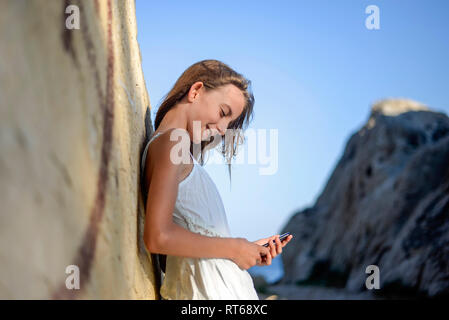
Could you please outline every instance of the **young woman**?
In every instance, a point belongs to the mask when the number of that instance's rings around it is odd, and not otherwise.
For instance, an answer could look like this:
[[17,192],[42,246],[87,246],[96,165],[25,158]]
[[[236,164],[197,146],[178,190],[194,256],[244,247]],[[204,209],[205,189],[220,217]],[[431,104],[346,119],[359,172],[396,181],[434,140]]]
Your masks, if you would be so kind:
[[[145,148],[142,159],[143,189],[146,196],[146,212],[144,234],[144,242],[149,252],[166,255],[165,275],[160,291],[162,299],[258,299],[252,279],[247,270],[254,265],[270,265],[273,258],[282,252],[282,248],[291,240],[291,236],[281,243],[278,235],[252,242],[245,239],[231,237],[224,207],[219,193],[214,183],[202,166],[205,147],[217,138],[223,141],[222,152],[229,160],[234,157],[238,139],[234,136],[230,139],[222,139],[228,129],[239,132],[248,121],[253,111],[254,99],[249,87],[251,82],[219,60],[204,60],[190,66],[180,77],[165,98],[158,110],[155,120],[155,131]],[[179,147],[179,132],[184,132],[188,139],[188,161],[173,161],[173,150]],[[200,146],[200,163],[191,151]],[[262,246],[269,241],[269,247]]]

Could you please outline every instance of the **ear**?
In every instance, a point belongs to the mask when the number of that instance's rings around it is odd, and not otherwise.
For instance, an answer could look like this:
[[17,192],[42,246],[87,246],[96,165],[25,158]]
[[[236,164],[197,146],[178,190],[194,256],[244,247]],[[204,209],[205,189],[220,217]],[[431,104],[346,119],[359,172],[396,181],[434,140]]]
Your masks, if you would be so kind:
[[198,94],[204,90],[203,88],[204,86],[203,82],[199,81],[197,81],[192,85],[190,89],[187,97],[189,102],[193,102],[194,99],[197,98]]

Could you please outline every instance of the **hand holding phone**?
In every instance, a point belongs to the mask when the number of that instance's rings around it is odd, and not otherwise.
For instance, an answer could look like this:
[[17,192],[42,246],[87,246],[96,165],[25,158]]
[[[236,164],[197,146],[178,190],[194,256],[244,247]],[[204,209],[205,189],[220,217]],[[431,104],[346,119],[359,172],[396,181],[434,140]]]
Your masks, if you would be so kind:
[[[289,233],[291,232],[286,232],[278,237],[278,238],[273,236],[268,238],[262,239],[255,241],[255,243],[266,247],[270,247],[270,253],[268,256],[261,254],[261,259],[262,257],[261,263],[257,265],[263,266],[266,265],[270,265],[273,258],[282,253],[282,249],[292,238],[294,236]],[[264,243],[264,241],[269,241],[272,240],[273,242],[273,246],[270,245],[269,242]],[[276,240],[279,239],[279,242]],[[279,245],[277,244],[280,243]]]
[[[290,232],[287,232],[285,233],[281,235],[280,235],[279,239],[281,242],[287,238],[290,234]],[[268,241],[267,243],[266,243],[262,246],[268,247],[269,245]],[[273,240],[273,243],[275,243],[275,240]]]

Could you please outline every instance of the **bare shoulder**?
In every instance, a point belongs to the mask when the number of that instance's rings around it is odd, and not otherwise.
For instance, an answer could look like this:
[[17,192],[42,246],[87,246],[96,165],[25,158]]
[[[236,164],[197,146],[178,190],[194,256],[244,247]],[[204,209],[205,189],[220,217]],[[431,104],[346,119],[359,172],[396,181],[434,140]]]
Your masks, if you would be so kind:
[[171,161],[170,157],[171,153],[177,142],[170,139],[170,134],[175,129],[170,129],[155,137],[148,147],[147,163],[146,164],[149,168],[153,169],[155,165],[172,170],[180,167],[173,161]]
[[[180,147],[179,144],[180,139],[173,139],[172,141],[171,134],[177,128],[171,128],[160,134],[153,140],[148,148],[148,154],[146,160],[146,165],[147,171],[146,177],[150,179],[158,177],[164,177],[165,179],[174,178],[179,182],[182,178],[186,169],[186,165],[184,162],[180,162],[173,158],[178,152]],[[153,176],[152,172],[158,172],[159,174]]]

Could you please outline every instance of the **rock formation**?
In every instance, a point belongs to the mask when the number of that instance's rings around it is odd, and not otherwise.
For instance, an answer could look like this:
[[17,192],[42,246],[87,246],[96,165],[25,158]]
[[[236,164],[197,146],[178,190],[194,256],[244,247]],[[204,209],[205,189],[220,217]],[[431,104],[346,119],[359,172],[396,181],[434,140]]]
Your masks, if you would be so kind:
[[[0,147],[2,151],[0,155],[0,299],[54,298],[71,299],[156,299],[155,280],[150,257],[141,240],[144,209],[140,188],[140,158],[145,137],[144,120],[149,101],[142,72],[140,52],[136,37],[137,33],[134,1],[29,1],[0,1],[0,4]],[[67,289],[65,280],[76,273],[66,267],[76,265],[79,269],[80,289]],[[77,11],[66,10],[69,5],[75,5],[79,10],[79,29],[67,29],[66,20]]]
[[365,272],[368,265],[378,265],[380,273],[380,289],[371,291],[378,296],[414,297],[418,296],[429,297],[441,296],[449,294],[449,118],[443,113],[433,111],[418,103],[403,99],[388,99],[376,103],[366,124],[350,137],[343,154],[315,205],[293,215],[281,232],[290,231],[296,236],[284,250],[282,257],[285,268],[285,274],[281,284],[315,284],[344,288],[350,292],[366,292],[365,282],[369,274]]

